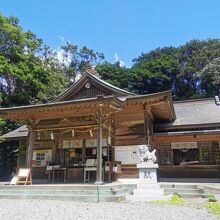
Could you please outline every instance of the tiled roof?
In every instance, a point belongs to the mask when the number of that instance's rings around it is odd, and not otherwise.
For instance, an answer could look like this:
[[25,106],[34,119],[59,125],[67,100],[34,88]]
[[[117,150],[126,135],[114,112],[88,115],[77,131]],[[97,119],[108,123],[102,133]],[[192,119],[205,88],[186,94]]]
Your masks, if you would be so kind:
[[26,125],[24,125],[20,127],[2,136],[1,137],[5,139],[11,139],[24,138],[28,136],[28,129]]
[[163,128],[168,127],[173,127],[173,128],[181,126],[185,126],[189,125],[201,127],[206,125],[215,124],[219,124],[220,126],[220,105],[216,104],[214,99],[204,99],[202,100],[196,100],[186,101],[174,102],[174,107],[176,115],[176,119],[172,122],[163,123],[159,123],[158,122],[157,127]]
[[194,124],[215,123],[220,123],[220,106],[216,104],[214,99],[205,99],[203,100],[192,101],[184,102],[180,102],[174,103],[174,107],[176,114],[177,118],[174,122],[174,125],[190,124]]

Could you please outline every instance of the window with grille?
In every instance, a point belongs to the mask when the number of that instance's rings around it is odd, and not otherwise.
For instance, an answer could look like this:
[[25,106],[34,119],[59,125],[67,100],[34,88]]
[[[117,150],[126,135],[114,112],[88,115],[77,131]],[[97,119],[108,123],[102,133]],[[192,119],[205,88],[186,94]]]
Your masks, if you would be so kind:
[[208,165],[215,165],[220,164],[220,156],[219,145],[217,141],[212,141],[214,142],[198,142],[198,146],[200,154],[200,160],[201,164]]
[[158,144],[156,147],[157,152],[157,156],[158,164],[161,165],[171,165],[172,163],[172,157],[171,144],[169,143],[164,143],[162,144]]

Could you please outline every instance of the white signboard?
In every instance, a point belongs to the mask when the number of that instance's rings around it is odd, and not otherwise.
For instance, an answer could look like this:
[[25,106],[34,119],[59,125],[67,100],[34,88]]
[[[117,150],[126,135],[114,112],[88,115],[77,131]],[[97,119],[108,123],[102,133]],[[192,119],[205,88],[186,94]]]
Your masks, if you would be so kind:
[[83,140],[70,140],[70,148],[82,148],[83,144]]
[[81,140],[63,140],[62,147],[63,149],[74,148],[82,148],[83,144],[83,140],[79,139]]
[[121,161],[123,165],[124,164],[137,164],[137,150],[138,146],[134,145],[132,146],[117,146],[113,147],[115,148],[115,160],[117,161]]
[[20,168],[18,174],[19,177],[28,177],[29,173],[30,173],[30,169],[22,168]]
[[62,148],[64,149],[69,148],[69,140],[64,140],[62,143]]
[[[86,147],[97,147],[97,139],[86,139]],[[102,140],[102,146],[105,147],[107,146],[107,140],[108,139],[104,138]]]
[[171,143],[171,149],[194,149],[198,148],[197,146],[197,142],[174,142],[176,143]]
[[47,162],[51,162],[52,160],[52,150],[34,150],[33,155],[33,166],[46,166],[47,164]]

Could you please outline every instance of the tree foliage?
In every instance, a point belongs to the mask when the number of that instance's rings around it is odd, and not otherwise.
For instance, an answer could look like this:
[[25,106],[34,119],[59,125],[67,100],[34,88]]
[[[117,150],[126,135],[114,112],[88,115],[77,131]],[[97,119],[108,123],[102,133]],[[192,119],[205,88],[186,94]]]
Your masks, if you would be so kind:
[[202,83],[201,86],[203,93],[208,93],[208,92],[212,94],[219,94],[220,90],[220,57],[214,59],[207,64],[199,73],[201,74]]
[[107,62],[104,62],[106,63],[96,65],[96,70],[98,74],[102,79],[111,84],[123,89],[130,90],[131,90],[132,86],[130,83],[130,79],[134,79],[133,78],[130,73],[129,69],[128,69],[124,67],[120,67],[119,63],[112,64]]
[[62,51],[61,50],[62,55],[62,59],[61,66],[63,67],[65,75],[69,79],[73,82],[76,80],[76,77],[82,75],[86,70],[86,69],[96,65],[100,63],[104,58],[104,54],[95,51],[86,47],[78,48],[78,46],[67,42],[66,45],[65,45],[61,47]]
[[61,91],[65,85],[66,80],[54,56],[49,54],[49,53],[43,45],[42,40],[37,38],[33,32],[24,32],[18,23],[18,19],[14,17],[7,17],[0,16],[0,81],[1,105],[5,106],[24,105],[44,101],[44,99],[52,98],[56,93]]
[[[45,102],[52,99],[57,94],[61,92],[65,87],[67,81],[53,51],[44,45],[41,39],[37,38],[35,34],[30,31],[25,32],[19,25],[18,19],[14,17],[5,17],[0,14],[0,101],[1,107],[7,107],[37,103],[41,102]],[[0,126],[2,133],[4,133],[16,127],[16,123],[12,122],[6,121],[5,126]]]
[[117,64],[113,64],[105,63],[97,66],[96,68],[99,74],[103,79],[107,80],[115,85],[139,94],[145,94],[158,92],[166,90],[172,90],[174,99],[176,100],[187,99],[191,99],[205,97],[212,97],[219,94],[220,90],[219,86],[220,44],[220,40],[216,39],[210,39],[205,41],[193,40],[179,47],[170,47],[158,48],[147,53],[143,53],[137,58],[133,60],[134,64],[130,69],[118,66]]

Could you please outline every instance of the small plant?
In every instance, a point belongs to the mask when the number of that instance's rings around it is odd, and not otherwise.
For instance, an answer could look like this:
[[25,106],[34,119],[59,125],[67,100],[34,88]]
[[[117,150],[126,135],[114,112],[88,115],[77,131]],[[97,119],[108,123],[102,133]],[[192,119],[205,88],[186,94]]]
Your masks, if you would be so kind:
[[185,203],[185,200],[178,194],[176,193],[172,195],[171,198],[171,204],[181,205]]
[[177,197],[182,198],[182,196],[178,193],[174,193],[173,196],[179,196]]
[[205,193],[203,196],[203,198],[207,198],[208,200],[208,202],[217,202],[217,200],[213,194],[211,193]]
[[207,199],[207,201],[205,205],[205,207],[209,209],[211,213],[218,215],[219,219],[220,217],[220,204],[217,203],[217,199],[215,197],[212,193],[206,193],[203,195],[204,196],[202,197]]
[[211,213],[218,215],[220,219],[220,204],[219,204],[216,202],[206,202],[206,208],[208,208],[209,209]]

